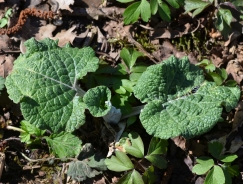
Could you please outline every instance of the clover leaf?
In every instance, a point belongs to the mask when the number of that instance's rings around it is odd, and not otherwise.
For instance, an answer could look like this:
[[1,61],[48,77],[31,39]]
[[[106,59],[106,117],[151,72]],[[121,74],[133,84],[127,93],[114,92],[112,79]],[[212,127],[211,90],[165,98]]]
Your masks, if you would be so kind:
[[189,63],[187,56],[181,59],[178,59],[173,56],[159,64],[148,67],[139,79],[136,86],[134,88],[134,95],[143,102],[147,102],[140,115],[141,123],[149,134],[162,139],[166,139],[180,135],[186,138],[191,138],[207,132],[216,124],[221,117],[223,106],[228,112],[237,105],[238,100],[240,96],[240,89],[236,87],[217,86],[216,83],[204,81],[203,73],[200,68]]
[[63,131],[71,132],[80,127],[85,121],[85,117],[84,113],[86,105],[82,102],[82,96],[86,93],[78,86],[77,81],[83,77],[89,72],[94,72],[98,67],[98,58],[95,57],[93,49],[88,47],[80,49],[76,48],[71,48],[68,44],[63,48],[58,47],[58,42],[47,38],[38,42],[33,38],[25,42],[27,48],[27,52],[19,56],[15,62],[12,73],[6,78],[6,85],[9,96],[15,103],[20,103],[22,114],[27,121],[42,129],[48,129],[56,133]]

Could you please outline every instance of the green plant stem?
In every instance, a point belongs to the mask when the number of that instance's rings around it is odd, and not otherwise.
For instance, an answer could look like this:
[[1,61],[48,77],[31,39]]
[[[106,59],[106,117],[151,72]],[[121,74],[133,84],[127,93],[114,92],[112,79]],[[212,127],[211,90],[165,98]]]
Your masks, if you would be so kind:
[[12,126],[8,125],[6,128],[6,129],[20,132],[26,132],[20,128],[19,128]]
[[126,118],[140,114],[141,111],[144,107],[144,105],[140,105],[142,106],[133,107],[132,110],[132,112],[128,114],[122,116],[121,119],[122,121],[122,119],[126,119]]

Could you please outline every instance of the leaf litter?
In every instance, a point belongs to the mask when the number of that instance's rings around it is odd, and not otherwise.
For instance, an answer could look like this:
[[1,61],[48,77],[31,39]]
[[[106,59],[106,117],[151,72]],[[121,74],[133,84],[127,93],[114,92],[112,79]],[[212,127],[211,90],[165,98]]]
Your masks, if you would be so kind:
[[[62,47],[68,43],[80,47],[84,44],[84,40],[88,40],[89,45],[96,48],[97,54],[102,58],[110,58],[115,67],[120,60],[120,52],[122,47],[127,46],[132,46],[150,58],[149,65],[153,64],[152,60],[159,62],[170,57],[172,54],[181,59],[184,55],[188,55],[191,63],[198,63],[203,57],[207,57],[212,60],[213,64],[218,67],[225,68],[230,77],[234,79],[241,87],[243,75],[243,52],[242,39],[242,35],[236,29],[225,41],[219,32],[211,30],[207,27],[208,20],[208,16],[202,14],[194,18],[184,15],[169,24],[158,19],[152,20],[148,25],[140,22],[129,26],[124,26],[121,17],[124,10],[118,3],[109,1],[102,3],[102,1],[87,1],[85,0],[81,2],[72,0],[67,1],[61,0],[39,1],[6,1],[2,0],[0,3],[1,14],[5,13],[6,9],[12,8],[15,10],[12,16],[9,20],[9,28],[15,25],[18,20],[20,11],[25,8],[35,8],[38,10],[47,12],[51,10],[58,15],[58,11],[65,15],[61,19],[57,18],[58,25],[49,20],[44,20],[30,16],[17,32],[12,34],[4,34],[0,36],[0,76],[6,78],[12,71],[13,63],[18,56],[20,52],[24,52],[23,42],[31,37],[37,40],[42,40],[46,38],[54,39],[59,39],[59,46]],[[196,178],[191,175],[192,166],[195,162],[196,157],[207,154],[207,142],[214,140],[224,139],[226,152],[242,154],[242,108],[240,102],[233,115],[227,115],[230,125],[216,125],[219,130],[215,128],[201,137],[190,140],[186,140],[179,137],[172,139],[170,147],[171,151],[168,156],[170,163],[167,170],[157,171],[162,176],[161,181],[167,181],[167,183],[178,183],[198,181],[205,179],[201,177]],[[8,171],[3,169],[2,180],[9,183],[15,171],[14,167],[19,168],[19,174],[12,181],[25,183],[36,182],[52,183],[62,179],[68,171],[64,167],[65,163],[61,161],[59,166],[53,166],[52,170],[43,167],[41,163],[37,162],[33,165],[29,165],[27,161],[20,156],[16,156],[19,152],[23,152],[28,157],[34,159],[38,159],[51,157],[47,150],[38,149],[37,151],[29,150],[16,139],[19,136],[15,132],[4,130],[0,132],[2,137],[1,146],[1,150],[5,152],[6,164],[11,169]],[[89,127],[85,124],[81,131],[85,130],[83,140],[95,144],[95,150],[100,150],[105,156],[108,151],[108,148],[114,137],[99,139],[100,134],[107,134],[107,129],[99,122]],[[4,120],[3,124],[7,122],[18,127],[22,116],[17,112],[19,107],[9,102],[1,103],[1,112]],[[106,174],[101,174],[87,181],[91,183],[111,183],[119,180],[120,175],[108,172],[103,172]],[[148,30],[148,35],[149,39],[154,45],[156,49],[152,51],[144,49],[143,43],[128,38],[135,38],[137,33],[143,30]],[[106,14],[97,10],[97,7],[108,8],[112,7],[118,11],[110,11]],[[91,10],[96,12],[88,13],[83,13],[80,19],[78,10]],[[93,36],[88,38],[89,33],[93,33],[90,26],[95,27],[96,31]],[[194,33],[201,32],[205,34],[203,38],[199,38]],[[193,40],[189,40],[192,35],[194,39],[198,38],[202,43],[196,42],[192,43]],[[25,174],[22,169],[24,168],[34,173]],[[200,52],[196,49],[196,45],[200,48]],[[37,179],[30,179],[33,175]],[[98,121],[91,118],[90,121]],[[209,33],[204,32],[206,28]],[[76,16],[68,16],[74,14]],[[105,131],[100,133],[100,130]]]

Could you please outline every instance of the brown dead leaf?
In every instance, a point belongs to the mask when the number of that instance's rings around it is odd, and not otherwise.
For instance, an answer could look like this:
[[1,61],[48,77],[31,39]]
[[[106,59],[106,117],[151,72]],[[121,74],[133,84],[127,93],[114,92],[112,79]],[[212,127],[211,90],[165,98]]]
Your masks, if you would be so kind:
[[4,77],[5,78],[7,77],[12,70],[13,66],[13,63],[15,59],[12,55],[4,56],[6,55],[1,55],[0,58],[0,76]]
[[71,10],[69,6],[73,4],[74,4],[74,0],[56,0],[54,1],[58,2],[59,6],[58,9],[67,10],[71,12],[74,10]]
[[241,127],[243,122],[243,101],[240,101],[237,106],[236,108],[236,112],[235,113],[232,127],[232,131],[234,131],[238,130],[238,127]]
[[186,141],[187,141],[184,137],[180,136],[178,136],[170,139],[175,143],[176,147],[177,146],[181,148],[181,149],[185,151],[186,149]]
[[51,39],[55,40],[57,39],[59,40],[58,45],[58,46],[62,47],[66,45],[67,43],[71,43],[72,45],[74,38],[75,40],[76,34],[77,33],[72,32],[76,27],[75,25],[70,28],[70,29],[62,31],[59,33],[57,33],[55,37],[51,38]]
[[42,26],[39,28],[39,32],[35,34],[36,41],[37,40],[43,40],[45,38],[51,38],[53,37],[52,33],[56,28],[56,26],[52,24],[48,24],[44,26]]
[[241,136],[237,135],[239,136],[237,136],[231,141],[231,145],[229,150],[226,152],[233,153],[234,153],[242,146],[243,142],[241,138]]
[[0,35],[0,50],[8,50],[9,48],[9,44],[8,44],[10,40],[10,38],[6,35]]
[[235,81],[239,84],[240,84],[243,78],[243,69],[239,62],[236,60],[231,60],[228,64],[226,68],[227,73],[232,76]]

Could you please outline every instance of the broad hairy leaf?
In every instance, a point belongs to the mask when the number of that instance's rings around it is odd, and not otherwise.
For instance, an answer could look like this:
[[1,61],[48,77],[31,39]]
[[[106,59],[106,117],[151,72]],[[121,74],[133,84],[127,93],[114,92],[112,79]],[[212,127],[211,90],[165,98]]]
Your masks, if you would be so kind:
[[105,161],[105,157],[104,159],[101,154],[97,153],[93,147],[90,143],[86,143],[83,147],[82,151],[81,151],[77,161],[73,161],[69,163],[69,167],[67,173],[67,175],[72,177],[73,180],[82,181],[86,180],[87,178],[91,178],[96,176],[97,175],[102,173],[102,171],[107,170],[107,168],[104,162]]
[[[21,126],[19,127],[24,131],[22,132],[21,132],[19,137],[20,137],[21,142],[26,142],[24,143],[30,144],[36,140],[36,139],[40,138],[44,135],[45,131],[46,130],[41,130],[28,122],[24,120],[20,122]],[[32,138],[35,137],[35,139]],[[32,136],[34,137],[31,137]]]
[[105,86],[99,86],[88,90],[85,94],[83,98],[84,101],[91,114],[96,117],[100,117],[105,115],[110,111],[111,107],[112,106],[107,105],[106,101],[110,101],[111,97],[111,93],[109,89]]
[[224,173],[221,167],[220,167],[216,165],[209,171],[209,172],[206,177],[205,180],[205,184],[221,184],[225,183],[225,178]]
[[67,175],[71,177],[74,180],[79,181],[83,181],[87,179],[88,178],[92,178],[96,176],[97,175],[101,174],[102,172],[96,170],[91,168],[85,161],[81,161],[77,160],[79,161],[73,161],[69,163],[69,168],[67,172]]
[[134,169],[135,170],[131,171],[123,176],[117,183],[118,184],[144,184],[143,180],[140,174]]
[[42,129],[48,129],[56,133],[63,131],[71,132],[80,127],[85,121],[85,117],[84,113],[85,109],[85,105],[82,101],[82,96],[84,93],[77,85],[77,81],[83,77],[89,72],[94,72],[98,67],[98,58],[96,58],[93,49],[88,47],[82,49],[72,48],[68,45],[63,48],[58,48],[58,41],[54,41],[47,38],[38,42],[33,38],[25,42],[27,48],[27,52],[19,56],[15,61],[12,73],[6,78],[6,85],[9,96],[16,104],[20,102],[22,114],[27,121]]
[[126,171],[134,168],[134,166],[130,159],[129,158],[125,153],[120,151],[116,151],[116,156],[112,156],[111,158],[107,158],[105,161],[105,163],[107,166],[109,170],[115,171],[117,172]]
[[197,164],[192,168],[192,172],[197,174],[198,175],[202,175],[206,173],[208,171],[214,166],[214,162],[212,158],[204,156],[198,158],[195,160],[199,163]]
[[53,134],[50,136],[49,137],[45,136],[44,138],[46,139],[47,143],[50,148],[51,152],[52,152],[60,158],[64,158],[77,156],[80,153],[82,141],[76,136],[68,132],[62,132],[58,134]]
[[[228,112],[237,105],[240,95],[240,91],[238,87],[234,87],[216,86],[216,83],[204,81],[203,71],[198,67],[190,64],[187,57],[179,59],[172,56],[160,64],[149,66],[139,79],[136,86],[134,88],[134,94],[142,103],[147,102],[140,115],[141,123],[149,134],[162,139],[166,139],[180,135],[186,138],[191,138],[200,135],[209,131],[220,119],[223,108],[224,107]],[[193,93],[195,86],[197,90]]]

